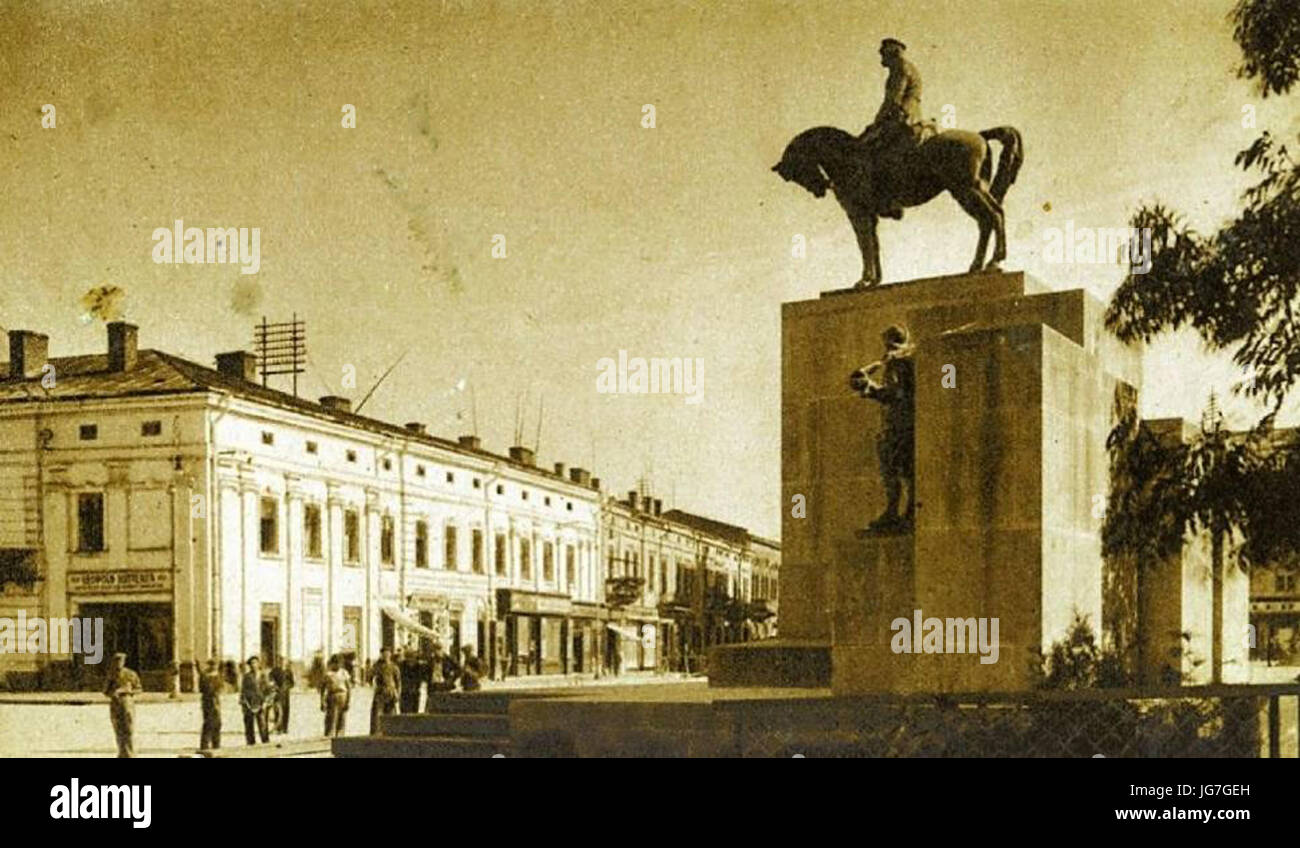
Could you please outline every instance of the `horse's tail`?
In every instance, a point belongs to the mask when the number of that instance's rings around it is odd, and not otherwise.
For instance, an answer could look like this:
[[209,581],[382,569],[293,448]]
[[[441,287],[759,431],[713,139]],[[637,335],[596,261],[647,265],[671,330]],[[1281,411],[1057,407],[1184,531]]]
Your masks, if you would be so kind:
[[1001,126],[981,131],[980,135],[987,141],[997,141],[1002,148],[990,188],[990,193],[999,203],[1003,201],[1007,192],[1016,179],[1024,158],[1021,134],[1012,126]]

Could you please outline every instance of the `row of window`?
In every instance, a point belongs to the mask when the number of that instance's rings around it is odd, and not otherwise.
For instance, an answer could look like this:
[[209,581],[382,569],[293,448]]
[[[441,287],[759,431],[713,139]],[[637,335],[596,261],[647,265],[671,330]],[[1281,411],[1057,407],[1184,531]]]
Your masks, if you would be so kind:
[[[278,555],[280,551],[279,500],[273,497],[262,497],[260,507],[260,549],[263,554]],[[322,514],[319,504],[304,504],[304,548],[307,558],[323,558]],[[354,508],[343,511],[343,556],[346,563],[360,563],[360,512]],[[380,532],[380,561],[383,566],[395,566],[395,523],[392,516],[386,514],[381,517]],[[456,571],[459,557],[459,528],[452,523],[444,526],[442,568]],[[429,522],[418,519],[415,523],[415,568],[430,568],[429,549]],[[480,574],[484,572],[483,530],[472,527],[470,539],[471,571]],[[508,570],[506,536],[498,533],[495,538],[494,566],[496,575],[505,576]],[[542,575],[545,581],[555,581],[554,543],[546,540],[543,544]],[[520,539],[521,578],[527,580],[532,578],[531,540]],[[566,576],[570,585],[575,577],[575,553],[573,545],[566,545]]]
[[[141,436],[146,437],[156,437],[161,435],[162,431],[162,424],[160,420],[149,420],[141,423]],[[83,424],[79,426],[79,440],[86,441],[93,441],[98,439],[98,426],[95,424]]]

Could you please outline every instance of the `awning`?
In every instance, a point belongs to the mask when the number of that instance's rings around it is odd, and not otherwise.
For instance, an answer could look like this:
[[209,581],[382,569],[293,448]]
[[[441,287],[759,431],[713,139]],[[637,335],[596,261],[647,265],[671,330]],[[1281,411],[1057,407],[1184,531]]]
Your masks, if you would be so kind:
[[641,634],[636,628],[607,622],[607,627],[625,638],[633,640],[640,640]]
[[381,605],[381,611],[396,623],[419,634],[435,639],[441,639],[441,634],[421,624],[408,616],[395,607],[387,605]]

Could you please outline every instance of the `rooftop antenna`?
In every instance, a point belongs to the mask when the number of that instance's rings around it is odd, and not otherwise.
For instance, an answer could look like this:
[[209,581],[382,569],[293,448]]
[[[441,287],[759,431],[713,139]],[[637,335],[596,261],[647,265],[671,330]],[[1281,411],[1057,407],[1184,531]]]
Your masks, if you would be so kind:
[[539,398],[539,409],[537,427],[535,442],[534,455],[540,454],[540,439],[542,428],[542,424],[544,405],[544,395]]
[[361,409],[383,382],[409,352],[409,348],[399,356],[380,377],[367,393],[362,398],[353,411],[354,414],[359,414]]
[[306,357],[305,321],[298,319],[295,312],[290,322],[269,323],[264,314],[261,324],[254,326],[253,346],[257,356],[263,387],[268,386],[268,376],[288,374],[292,376],[292,390],[294,397],[298,396],[298,375],[304,372],[304,361]]

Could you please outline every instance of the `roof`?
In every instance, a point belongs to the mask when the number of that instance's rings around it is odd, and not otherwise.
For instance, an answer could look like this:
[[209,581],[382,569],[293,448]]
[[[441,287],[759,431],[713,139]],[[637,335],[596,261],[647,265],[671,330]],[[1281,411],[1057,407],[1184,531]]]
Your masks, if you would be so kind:
[[660,514],[662,518],[689,526],[739,545],[746,545],[751,536],[745,528],[690,513],[677,509],[673,509]]
[[489,459],[581,488],[585,487],[547,469],[521,463],[507,456],[463,446],[459,442],[413,431],[382,420],[326,407],[317,402],[231,376],[180,357],[153,349],[139,350],[134,367],[122,372],[109,371],[107,354],[50,358],[56,376],[54,387],[44,388],[40,377],[17,379],[9,376],[8,363],[0,363],[0,404],[46,401],[92,400],[125,397],[142,397],[215,391],[377,433],[396,436],[466,455]]

